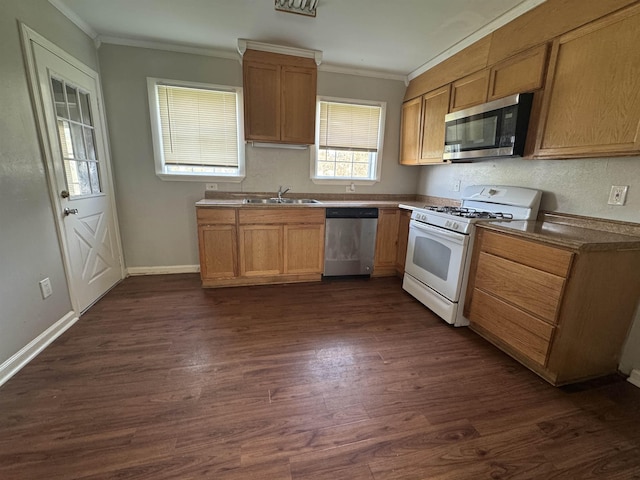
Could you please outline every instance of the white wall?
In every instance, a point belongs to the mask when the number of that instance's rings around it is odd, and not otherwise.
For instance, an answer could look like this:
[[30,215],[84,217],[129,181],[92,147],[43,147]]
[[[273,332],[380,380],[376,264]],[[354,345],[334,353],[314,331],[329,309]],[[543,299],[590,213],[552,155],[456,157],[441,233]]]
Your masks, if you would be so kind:
[[[460,193],[452,191],[455,180],[460,180],[462,189],[466,186],[474,184],[500,184],[533,187],[544,191],[540,208],[546,210],[640,223],[640,157],[627,157],[627,158],[563,160],[532,160],[514,159],[481,161],[477,163],[430,166],[421,167],[418,193],[449,198],[460,199]],[[640,368],[640,309],[639,309],[622,356],[621,370],[627,374],[634,368]],[[626,206],[609,206],[607,202],[611,185],[629,185]]]
[[[0,139],[0,191],[3,197],[0,206],[0,365],[71,310],[71,306],[45,173],[45,164],[41,153],[22,54],[18,20],[23,22],[91,67],[97,70],[97,58],[92,41],[47,2],[40,0],[2,0],[0,7]],[[45,277],[51,278],[53,295],[45,300],[41,298],[38,282]]]
[[[132,47],[103,44],[99,51],[100,64],[115,174],[116,194],[126,267],[198,265],[197,241],[194,204],[204,196],[204,183],[160,180],[155,174],[147,96],[146,76],[230,85],[242,85],[242,71],[239,61],[204,56]],[[382,176],[382,182],[370,187],[357,187],[357,193],[415,193],[417,185],[416,171],[398,166],[400,108],[405,89],[403,82],[321,72],[318,76],[318,95],[387,101],[387,113]],[[314,185],[309,178],[309,151],[248,147],[246,151],[246,179],[240,184],[217,182],[220,191],[275,192],[279,185],[291,186],[293,192],[331,192],[344,193],[344,187]]]

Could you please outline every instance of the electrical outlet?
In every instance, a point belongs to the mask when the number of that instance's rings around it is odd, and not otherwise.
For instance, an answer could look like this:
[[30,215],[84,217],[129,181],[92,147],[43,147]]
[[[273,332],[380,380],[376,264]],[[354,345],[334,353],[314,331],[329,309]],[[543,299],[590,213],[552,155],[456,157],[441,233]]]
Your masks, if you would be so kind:
[[216,191],[218,190],[218,186],[217,183],[207,183],[205,186],[206,191]]
[[52,289],[50,281],[51,280],[47,277],[39,282],[42,298],[45,299],[50,296],[52,295]]
[[617,186],[613,185],[611,189],[608,201],[608,204],[611,205],[621,206],[625,204],[628,186]]
[[459,192],[460,190],[461,185],[461,181],[460,180],[456,180],[453,185],[453,191],[455,192]]

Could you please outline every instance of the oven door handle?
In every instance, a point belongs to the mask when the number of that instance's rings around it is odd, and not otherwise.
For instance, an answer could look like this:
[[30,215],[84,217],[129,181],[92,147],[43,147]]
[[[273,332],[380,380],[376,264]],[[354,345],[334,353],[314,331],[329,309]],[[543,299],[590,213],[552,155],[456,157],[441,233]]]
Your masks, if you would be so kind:
[[468,235],[463,234],[454,232],[438,227],[426,224],[413,220],[411,220],[410,224],[410,228],[413,228],[427,234],[432,235],[436,237],[442,238],[461,245],[465,245]]

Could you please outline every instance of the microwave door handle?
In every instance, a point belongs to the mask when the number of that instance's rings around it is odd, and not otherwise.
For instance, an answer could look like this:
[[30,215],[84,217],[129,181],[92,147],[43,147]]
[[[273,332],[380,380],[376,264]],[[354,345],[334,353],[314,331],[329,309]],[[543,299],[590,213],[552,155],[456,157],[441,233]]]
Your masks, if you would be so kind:
[[466,235],[457,233],[451,232],[447,230],[425,224],[415,221],[411,221],[410,226],[425,233],[438,237],[443,238],[462,245],[464,242]]

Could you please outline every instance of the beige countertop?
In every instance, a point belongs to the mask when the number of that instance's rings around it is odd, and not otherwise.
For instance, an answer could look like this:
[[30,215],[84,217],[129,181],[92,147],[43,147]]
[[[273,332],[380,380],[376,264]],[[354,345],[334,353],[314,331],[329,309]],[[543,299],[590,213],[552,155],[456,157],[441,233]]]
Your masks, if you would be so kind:
[[424,202],[412,201],[371,200],[354,200],[350,201],[340,200],[320,200],[320,203],[290,204],[247,204],[243,203],[242,199],[203,199],[195,203],[196,207],[203,208],[229,207],[232,208],[281,208],[285,207],[300,208],[320,208],[343,207],[354,207],[399,208],[411,209],[425,206]]
[[617,250],[640,249],[640,236],[636,236],[577,226],[538,220],[539,221],[503,221],[479,222],[475,225],[481,228],[511,234],[525,238],[539,241],[557,246],[579,251],[596,250]]

